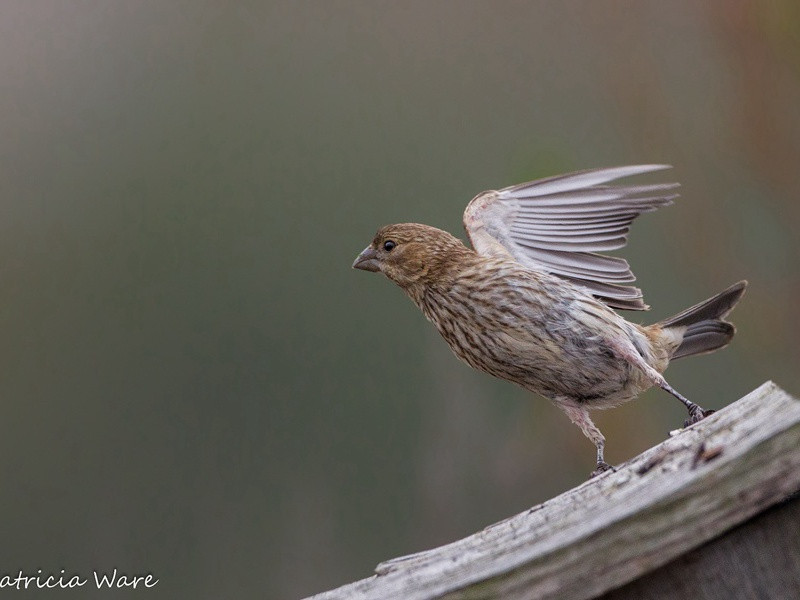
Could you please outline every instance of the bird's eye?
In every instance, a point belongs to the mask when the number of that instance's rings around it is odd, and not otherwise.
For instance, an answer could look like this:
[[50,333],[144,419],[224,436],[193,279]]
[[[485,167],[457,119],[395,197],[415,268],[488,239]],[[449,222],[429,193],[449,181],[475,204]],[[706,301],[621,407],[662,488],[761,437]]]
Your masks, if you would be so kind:
[[391,240],[387,240],[383,245],[384,250],[388,252],[392,251],[396,246],[395,242]]

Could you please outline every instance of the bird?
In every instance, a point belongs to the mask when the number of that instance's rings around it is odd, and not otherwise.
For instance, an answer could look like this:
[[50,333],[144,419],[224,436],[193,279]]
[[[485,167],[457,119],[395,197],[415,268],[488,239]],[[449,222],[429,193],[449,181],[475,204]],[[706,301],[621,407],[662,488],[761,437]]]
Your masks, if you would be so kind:
[[630,322],[615,310],[648,310],[641,289],[628,284],[636,280],[626,259],[604,253],[625,246],[631,223],[640,215],[674,203],[678,183],[628,185],[616,183],[620,179],[667,169],[669,165],[651,164],[592,169],[545,178],[478,194],[467,206],[462,219],[471,248],[446,231],[420,223],[400,223],[380,227],[369,245],[355,258],[352,268],[381,273],[400,287],[436,328],[457,357],[475,369],[516,384],[558,406],[596,447],[596,465],[591,477],[613,469],[604,459],[605,438],[589,416],[591,410],[611,408],[632,400],[655,385],[680,400],[688,411],[685,428],[712,414],[676,391],[662,375],[673,359],[713,352],[730,344],[736,327],[725,319],[745,292],[747,281],[740,281],[714,296],[662,321],[647,326]]

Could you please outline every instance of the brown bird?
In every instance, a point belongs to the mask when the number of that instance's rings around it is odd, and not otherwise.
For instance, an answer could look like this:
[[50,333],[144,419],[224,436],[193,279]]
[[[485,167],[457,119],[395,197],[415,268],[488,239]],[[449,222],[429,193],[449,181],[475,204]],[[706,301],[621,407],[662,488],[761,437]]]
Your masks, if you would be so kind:
[[631,222],[641,214],[672,203],[678,184],[615,186],[607,184],[615,179],[670,168],[666,165],[645,165],[589,170],[543,179],[477,195],[468,205],[462,219],[474,251],[446,231],[413,222],[380,227],[370,245],[354,261],[353,268],[382,273],[401,287],[439,331],[457,357],[476,369],[517,384],[556,403],[597,447],[596,475],[611,468],[603,459],[605,438],[590,419],[589,410],[616,407],[656,384],[674,396],[690,411],[685,427],[711,414],[674,390],[662,375],[672,359],[714,351],[728,345],[736,329],[724,319],[744,293],[747,282],[742,281],[679,314],[647,327],[629,322],[611,309],[646,310],[641,290],[626,284],[635,280],[626,260],[598,253],[624,247]]

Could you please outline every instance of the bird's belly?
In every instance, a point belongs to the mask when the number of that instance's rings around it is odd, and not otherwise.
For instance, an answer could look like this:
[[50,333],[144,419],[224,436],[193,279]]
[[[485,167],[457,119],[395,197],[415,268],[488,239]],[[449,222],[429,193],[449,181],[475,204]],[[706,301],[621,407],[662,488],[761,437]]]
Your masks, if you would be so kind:
[[492,322],[486,322],[467,327],[457,326],[448,331],[439,330],[457,356],[474,368],[512,382],[552,400],[566,398],[599,406],[619,404],[636,394],[627,392],[631,382],[631,366],[613,352],[600,335],[590,333],[579,327],[563,326],[556,328],[494,327]]

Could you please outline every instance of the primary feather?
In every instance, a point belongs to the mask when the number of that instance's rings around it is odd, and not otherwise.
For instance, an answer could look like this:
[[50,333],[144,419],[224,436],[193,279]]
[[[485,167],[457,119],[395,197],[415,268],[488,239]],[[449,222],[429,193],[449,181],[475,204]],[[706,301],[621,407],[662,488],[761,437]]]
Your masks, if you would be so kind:
[[481,193],[470,202],[464,213],[464,225],[471,243],[478,253],[489,256],[506,253],[529,268],[554,274],[584,287],[593,295],[611,307],[632,310],[647,310],[640,288],[620,284],[634,281],[635,277],[625,259],[598,253],[621,248],[626,244],[630,224],[639,215],[672,203],[677,183],[630,186],[610,186],[604,184],[620,178],[666,169],[669,165],[641,165],[589,170],[539,180]]

